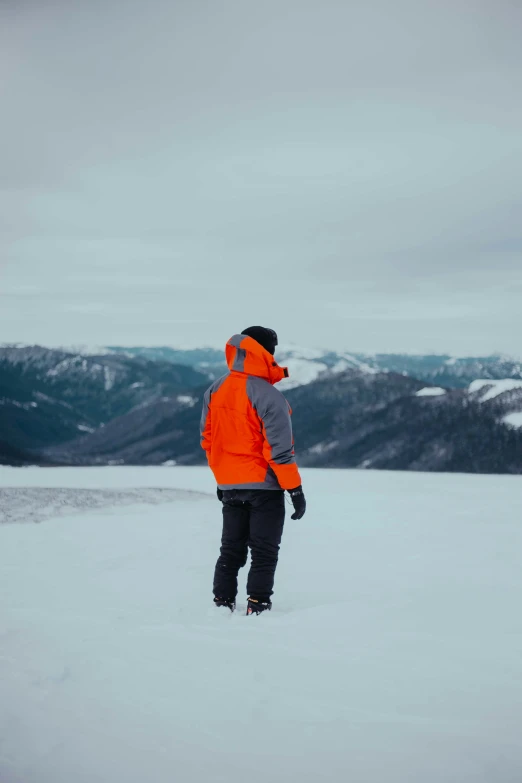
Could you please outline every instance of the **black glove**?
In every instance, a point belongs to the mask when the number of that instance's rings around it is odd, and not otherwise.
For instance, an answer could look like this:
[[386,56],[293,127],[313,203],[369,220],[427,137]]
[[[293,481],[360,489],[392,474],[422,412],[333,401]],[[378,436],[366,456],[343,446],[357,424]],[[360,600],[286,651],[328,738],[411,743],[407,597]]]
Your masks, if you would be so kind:
[[296,488],[291,490],[288,490],[294,507],[295,512],[291,517],[292,520],[297,520],[301,519],[304,515],[306,510],[306,502],[302,487],[301,485]]
[[220,502],[224,501],[223,500],[223,490],[221,490],[218,486],[217,491],[217,497]]

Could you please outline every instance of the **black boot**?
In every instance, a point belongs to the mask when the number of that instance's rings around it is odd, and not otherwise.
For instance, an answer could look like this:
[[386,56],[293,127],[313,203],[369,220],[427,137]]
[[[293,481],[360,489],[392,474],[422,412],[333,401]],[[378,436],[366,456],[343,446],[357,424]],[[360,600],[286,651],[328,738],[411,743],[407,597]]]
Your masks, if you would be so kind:
[[247,610],[246,614],[249,615],[255,614],[259,614],[267,610],[271,610],[272,604],[270,600],[262,601],[249,597],[248,599]]
[[214,601],[215,606],[220,607],[224,607],[228,608],[232,613],[235,609],[235,599],[225,599],[215,596]]

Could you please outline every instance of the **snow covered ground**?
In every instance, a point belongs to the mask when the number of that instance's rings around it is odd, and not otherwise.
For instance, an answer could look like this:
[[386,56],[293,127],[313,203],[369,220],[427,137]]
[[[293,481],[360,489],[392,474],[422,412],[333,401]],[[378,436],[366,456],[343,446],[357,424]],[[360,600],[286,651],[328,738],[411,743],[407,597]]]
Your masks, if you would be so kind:
[[430,396],[441,396],[447,393],[446,389],[439,387],[425,387],[416,392],[415,396],[419,397]]
[[522,412],[516,412],[505,415],[501,420],[508,425],[517,429],[518,428],[522,427]]
[[142,488],[113,490],[107,489],[93,489],[24,487],[0,488],[2,503],[0,507],[0,523],[26,522],[33,523],[73,513],[83,513],[89,510],[115,506],[134,505],[138,503],[157,504],[180,499],[191,494],[173,489],[164,489]]
[[[21,497],[41,524],[0,524],[0,783],[237,783],[341,783],[519,783],[522,779],[522,567],[522,481],[520,477],[337,471],[304,471],[309,508],[304,520],[286,523],[272,613],[259,617],[244,617],[244,573],[239,611],[235,616],[211,606],[211,579],[220,538],[220,511],[209,471],[198,468],[116,468],[0,469],[0,502],[6,518],[20,519]],[[95,508],[96,493],[104,500]]]
[[509,379],[493,380],[489,379],[483,380],[474,380],[469,386],[469,393],[479,393],[480,402],[486,402],[495,398],[507,392],[516,390],[522,388],[522,381],[517,379]]

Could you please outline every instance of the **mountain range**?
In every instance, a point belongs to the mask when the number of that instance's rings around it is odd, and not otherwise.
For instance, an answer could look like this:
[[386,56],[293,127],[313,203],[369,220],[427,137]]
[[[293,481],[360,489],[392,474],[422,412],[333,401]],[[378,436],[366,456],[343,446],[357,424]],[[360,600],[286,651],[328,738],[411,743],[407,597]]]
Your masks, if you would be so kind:
[[[283,346],[277,350],[276,357],[279,363],[289,367],[290,379],[277,388],[288,389],[308,383],[321,377],[351,369],[358,369],[369,372],[393,372],[410,376],[431,384],[454,388],[465,388],[476,379],[522,379],[522,361],[514,358],[498,355],[483,357],[455,357],[448,355],[366,354],[303,348],[296,346]],[[181,350],[168,347],[137,347],[131,348],[111,347],[113,353],[187,365],[214,378],[226,372],[223,350],[211,348]]]
[[36,346],[2,346],[0,350],[0,441],[5,444],[0,449],[0,460],[8,461],[8,447],[20,450],[19,460],[24,460],[25,451],[32,452],[38,461],[45,460],[45,449],[96,431],[129,412],[162,400],[176,401],[178,397],[183,398],[191,389],[204,387],[208,382],[208,377],[189,366],[112,353],[101,355],[79,354]]
[[[522,363],[505,357],[457,358],[446,356],[373,355],[326,352],[283,347],[275,357],[290,368],[290,379],[280,384],[292,407],[298,460],[303,466],[345,467],[478,472],[487,473],[522,473]],[[211,379],[225,372],[223,353],[214,349],[180,350],[167,347],[139,348],[110,347],[106,349],[71,351],[29,346],[0,346],[0,464],[199,464],[205,460],[199,445],[199,421],[203,394]]]

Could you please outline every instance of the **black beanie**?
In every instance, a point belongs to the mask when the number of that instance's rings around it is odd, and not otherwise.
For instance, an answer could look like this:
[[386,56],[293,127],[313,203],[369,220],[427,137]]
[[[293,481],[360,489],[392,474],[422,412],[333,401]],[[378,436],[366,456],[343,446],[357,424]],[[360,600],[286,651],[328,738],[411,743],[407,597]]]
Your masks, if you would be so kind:
[[251,326],[240,333],[250,337],[255,340],[273,356],[275,352],[275,348],[278,344],[278,340],[276,332],[274,330],[260,326]]

